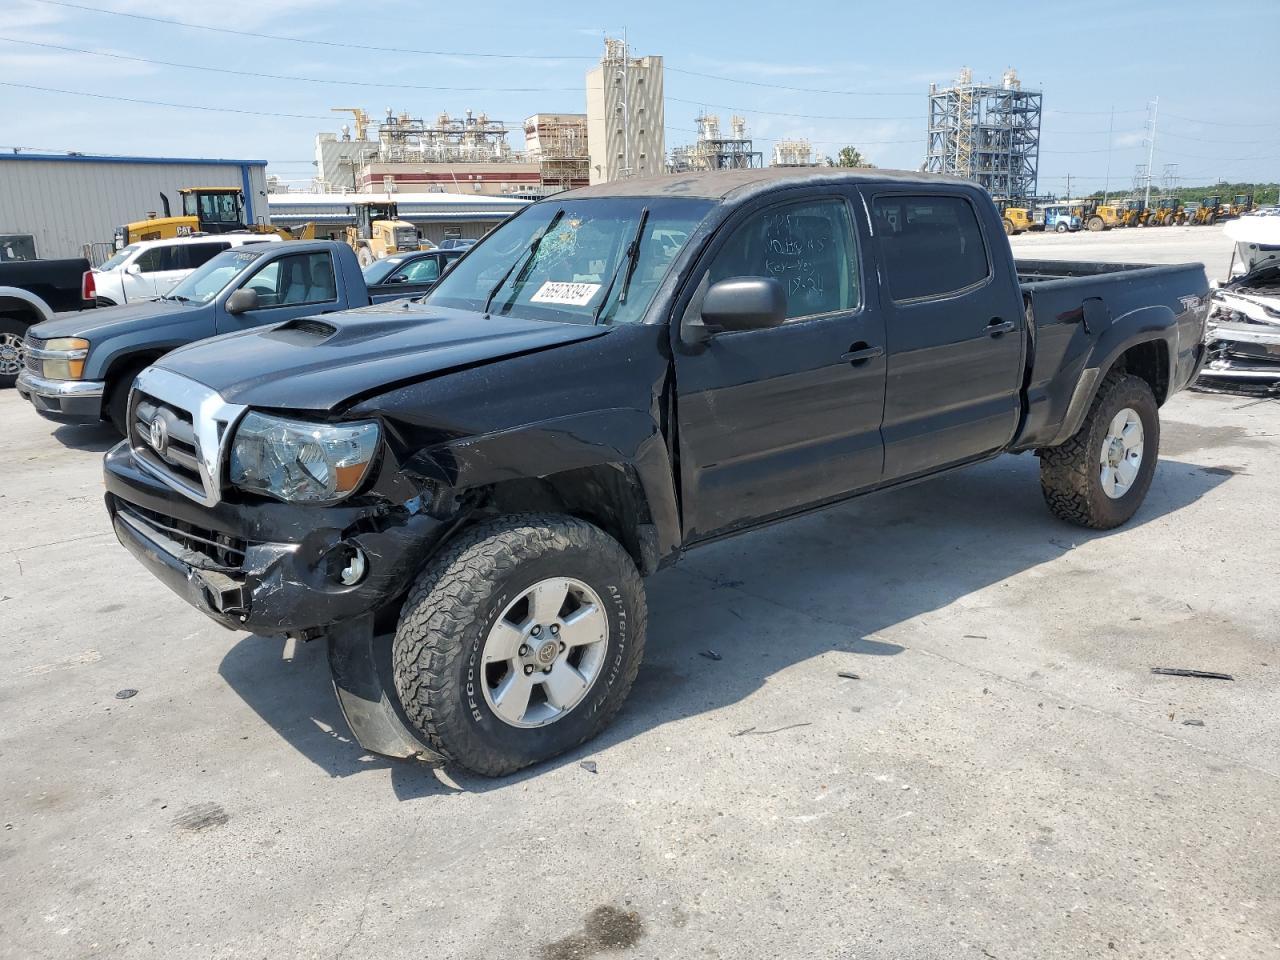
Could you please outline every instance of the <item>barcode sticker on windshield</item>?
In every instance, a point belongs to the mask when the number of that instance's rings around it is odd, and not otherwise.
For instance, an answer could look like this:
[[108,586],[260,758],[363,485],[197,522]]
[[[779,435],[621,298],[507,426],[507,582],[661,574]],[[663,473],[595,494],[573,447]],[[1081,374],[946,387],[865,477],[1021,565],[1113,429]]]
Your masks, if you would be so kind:
[[530,299],[532,302],[579,306],[587,306],[602,285],[596,283],[546,281]]

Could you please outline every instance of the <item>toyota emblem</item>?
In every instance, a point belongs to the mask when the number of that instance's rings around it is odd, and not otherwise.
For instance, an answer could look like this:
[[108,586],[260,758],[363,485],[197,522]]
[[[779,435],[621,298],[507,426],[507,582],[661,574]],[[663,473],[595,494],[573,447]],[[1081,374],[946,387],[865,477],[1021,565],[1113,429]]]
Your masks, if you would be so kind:
[[167,424],[162,417],[157,416],[150,422],[149,438],[150,444],[157,453],[164,454],[169,441]]

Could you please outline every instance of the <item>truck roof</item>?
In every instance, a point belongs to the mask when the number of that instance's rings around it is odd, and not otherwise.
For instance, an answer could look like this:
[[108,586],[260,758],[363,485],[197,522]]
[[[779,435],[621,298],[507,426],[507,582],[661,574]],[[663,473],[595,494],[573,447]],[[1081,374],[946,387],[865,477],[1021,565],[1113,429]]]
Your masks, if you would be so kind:
[[874,168],[771,167],[766,168],[710,171],[655,175],[593,185],[553,195],[551,200],[627,196],[675,196],[725,199],[734,194],[754,193],[766,188],[834,182],[866,183],[947,184],[973,183],[963,179],[945,175]]

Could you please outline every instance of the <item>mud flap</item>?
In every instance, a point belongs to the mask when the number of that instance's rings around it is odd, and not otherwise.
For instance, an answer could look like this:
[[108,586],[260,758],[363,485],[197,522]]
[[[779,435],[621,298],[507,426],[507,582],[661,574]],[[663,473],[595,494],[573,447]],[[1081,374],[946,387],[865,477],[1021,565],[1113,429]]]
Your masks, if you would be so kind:
[[328,634],[328,656],[334,688],[341,710],[355,738],[364,749],[374,753],[397,758],[417,758],[432,761],[443,759],[418,739],[401,717],[383,680],[383,672],[379,669],[372,617],[368,615],[336,626]]

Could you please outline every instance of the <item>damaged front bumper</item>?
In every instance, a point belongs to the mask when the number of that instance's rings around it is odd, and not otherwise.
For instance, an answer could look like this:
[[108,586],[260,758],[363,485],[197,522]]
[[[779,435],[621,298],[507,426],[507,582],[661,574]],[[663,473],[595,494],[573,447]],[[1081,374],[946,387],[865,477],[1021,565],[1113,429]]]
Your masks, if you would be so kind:
[[[301,506],[273,502],[201,504],[163,484],[139,467],[126,441],[109,450],[103,461],[107,505],[118,540],[161,581],[222,626],[264,634],[327,638],[329,662],[339,703],[356,739],[366,750],[394,757],[440,758],[413,731],[402,711],[390,675],[388,637],[378,633],[380,613],[395,614],[393,606],[452,523],[425,513],[420,497],[399,505],[378,503],[355,506]],[[356,549],[365,557],[364,575],[356,584],[343,584],[342,575]]]
[[[340,622],[375,612],[401,594],[448,523],[423,511],[419,501],[399,505],[313,506],[268,502],[237,503],[222,501],[209,508],[168,487],[142,469],[126,441],[109,450],[103,461],[107,506],[119,541],[158,577],[197,608],[226,627],[271,635],[319,633]],[[344,584],[341,577],[357,550],[365,559],[365,574],[356,584]]]
[[1280,382],[1280,326],[1270,327],[1254,324],[1223,323],[1210,327],[1207,338],[1208,360],[1201,374],[1201,378],[1264,386]]

